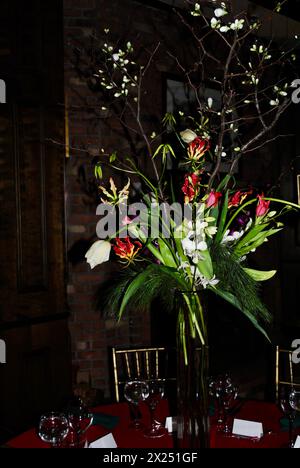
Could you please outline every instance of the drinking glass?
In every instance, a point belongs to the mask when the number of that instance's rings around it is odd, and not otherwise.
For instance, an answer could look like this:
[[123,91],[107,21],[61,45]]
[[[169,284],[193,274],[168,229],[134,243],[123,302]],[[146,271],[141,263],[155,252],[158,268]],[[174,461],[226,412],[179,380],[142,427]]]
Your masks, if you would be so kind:
[[69,423],[67,418],[65,414],[61,413],[51,412],[52,413],[42,415],[40,419],[38,432],[39,436],[43,441],[51,444],[53,448],[58,448],[61,444],[68,434],[69,430]]
[[238,389],[237,388],[232,382],[227,379],[224,384],[222,395],[222,398],[224,410],[224,424],[223,431],[226,435],[231,434],[231,429],[229,425],[229,422],[228,413],[237,397],[238,393]]
[[67,411],[67,415],[70,429],[71,429],[69,436],[68,447],[78,448],[83,447],[85,443],[85,440],[84,436],[89,428],[93,422],[93,414],[89,410],[84,404],[82,400],[79,398],[73,401],[68,407]]
[[158,404],[164,396],[165,390],[165,385],[164,381],[152,380],[148,383],[149,387],[149,395],[146,401],[149,408],[150,414],[150,428],[145,430],[144,435],[151,438],[156,438],[164,436],[167,432],[166,430],[159,421],[155,419],[155,412]]
[[231,407],[238,394],[237,387],[233,383],[231,377],[227,374],[221,375],[215,378],[211,378],[209,382],[209,394],[214,398],[215,402],[217,417],[217,430],[225,433],[226,434],[230,433],[230,430],[228,422],[228,414]]
[[126,399],[130,404],[131,414],[132,421],[129,427],[138,430],[143,429],[144,427],[140,420],[141,417],[138,405],[140,401],[144,401],[148,398],[149,394],[149,387],[146,381],[140,380],[133,380],[129,381],[125,384],[124,391],[124,395]]
[[280,406],[284,414],[288,419],[289,423],[289,439],[288,443],[287,448],[294,448],[294,422],[296,414],[296,408],[300,408],[299,403],[299,396],[294,395],[300,392],[296,392],[292,389],[286,387],[281,389],[280,394]]

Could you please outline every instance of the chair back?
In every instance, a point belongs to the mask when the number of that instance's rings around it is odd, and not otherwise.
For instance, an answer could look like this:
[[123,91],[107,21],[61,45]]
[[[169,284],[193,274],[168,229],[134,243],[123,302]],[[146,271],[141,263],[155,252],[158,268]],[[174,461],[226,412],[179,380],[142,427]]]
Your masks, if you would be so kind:
[[296,389],[300,390],[300,364],[295,364],[293,361],[293,354],[294,350],[286,349],[276,346],[276,361],[275,368],[276,402],[279,402],[279,397],[280,387],[288,386]]
[[172,366],[172,362],[170,359],[170,350],[168,350],[164,347],[147,347],[123,349],[113,348],[111,355],[112,356],[113,378],[114,392],[116,401],[119,402],[123,397],[123,389],[126,382],[135,378],[148,381],[153,380],[176,381],[175,374],[176,376],[176,367]]

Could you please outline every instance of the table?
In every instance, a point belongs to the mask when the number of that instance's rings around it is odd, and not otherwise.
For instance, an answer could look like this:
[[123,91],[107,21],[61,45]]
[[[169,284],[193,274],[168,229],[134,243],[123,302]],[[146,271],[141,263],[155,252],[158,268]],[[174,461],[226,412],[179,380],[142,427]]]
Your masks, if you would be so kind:
[[[271,432],[258,441],[250,439],[244,439],[232,436],[226,437],[216,431],[216,421],[214,417],[211,418],[210,444],[212,448],[279,448],[288,443],[288,431],[281,431],[280,424],[281,412],[275,404],[261,401],[245,401],[241,406],[239,410],[234,416],[239,418],[262,422],[265,432]],[[128,403],[120,403],[97,407],[92,411],[96,413],[99,412],[119,417],[119,424],[111,431],[99,425],[93,426],[87,432],[88,443],[111,432],[115,438],[118,448],[137,448],[170,449],[174,448],[174,441],[171,434],[167,434],[161,438],[153,439],[145,438],[141,432],[133,429],[129,429],[130,415]],[[6,445],[11,448],[48,448],[49,444],[43,443],[38,436],[35,429],[31,429],[9,441]],[[159,409],[159,414],[162,421],[169,415],[169,409],[167,400],[163,400],[160,404]],[[143,422],[147,425],[150,421],[148,407],[144,404],[140,405]]]
[[[119,417],[119,423],[114,429],[109,430],[100,425],[90,427],[87,433],[87,438],[89,443],[111,432],[115,438],[118,448],[173,448],[173,439],[171,435],[167,434],[164,436],[156,439],[146,438],[141,431],[137,431],[128,427],[130,422],[130,413],[128,403],[119,403],[102,406],[93,409],[93,413],[102,413]],[[6,445],[11,448],[50,448],[49,444],[43,442],[39,437],[35,429],[31,429],[9,441]],[[159,407],[159,416],[163,422],[169,413],[169,408],[167,400],[161,400]],[[150,420],[149,411],[145,403],[141,403],[140,408],[144,425],[150,425]]]

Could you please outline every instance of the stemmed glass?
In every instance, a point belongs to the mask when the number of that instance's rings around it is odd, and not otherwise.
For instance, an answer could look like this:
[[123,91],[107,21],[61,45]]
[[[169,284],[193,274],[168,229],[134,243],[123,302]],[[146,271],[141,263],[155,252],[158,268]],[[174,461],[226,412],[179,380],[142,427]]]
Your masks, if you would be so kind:
[[227,379],[226,381],[225,379],[225,384],[223,390],[222,398],[224,410],[224,426],[223,431],[226,435],[231,434],[231,428],[229,427],[228,420],[228,414],[230,409],[238,394],[238,390],[237,388],[232,382]]
[[217,413],[217,430],[227,434],[231,432],[229,427],[228,420],[228,414],[231,407],[233,403],[237,396],[238,392],[237,387],[233,384],[232,380],[228,374],[223,375],[225,376],[219,376],[214,379],[210,379],[209,386],[209,393],[214,399],[216,403]]
[[84,404],[80,398],[73,401],[69,406],[67,410],[67,415],[69,423],[73,437],[71,437],[69,442],[69,446],[76,448],[82,447],[84,444],[83,436],[86,432],[93,422],[93,414],[89,410]]
[[164,381],[160,380],[161,381],[155,380],[151,380],[149,383],[149,395],[146,401],[149,408],[150,414],[150,428],[144,432],[145,437],[156,438],[164,436],[167,432],[160,422],[155,419],[155,411],[159,402],[160,402],[164,395],[165,391],[165,385]]
[[140,420],[141,416],[138,406],[140,401],[144,401],[148,398],[149,394],[149,387],[146,381],[140,380],[133,380],[129,381],[125,384],[124,391],[124,395],[126,399],[130,404],[132,421],[129,427],[138,430],[143,429],[144,427]]
[[53,448],[59,448],[63,440],[67,437],[69,430],[69,423],[67,418],[63,413],[50,412],[52,413],[42,415],[40,419],[38,433],[40,438],[45,442],[51,444]]
[[[294,422],[296,414],[296,410],[299,409],[300,411],[300,404],[299,402],[300,396],[300,392],[296,392],[292,389],[285,387],[281,389],[280,396],[280,406],[284,414],[288,418],[289,424],[289,441],[287,447],[292,449],[294,446]],[[295,394],[299,394],[298,396]]]

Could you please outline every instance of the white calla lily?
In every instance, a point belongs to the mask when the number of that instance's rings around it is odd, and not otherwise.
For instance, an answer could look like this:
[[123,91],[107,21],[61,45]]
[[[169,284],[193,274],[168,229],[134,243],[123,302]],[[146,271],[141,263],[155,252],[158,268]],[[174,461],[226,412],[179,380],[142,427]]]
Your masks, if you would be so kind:
[[111,248],[111,246],[110,242],[102,240],[98,240],[93,244],[87,252],[85,256],[86,260],[87,258],[87,263],[89,263],[92,270],[95,266],[96,266],[105,262],[109,260]]

